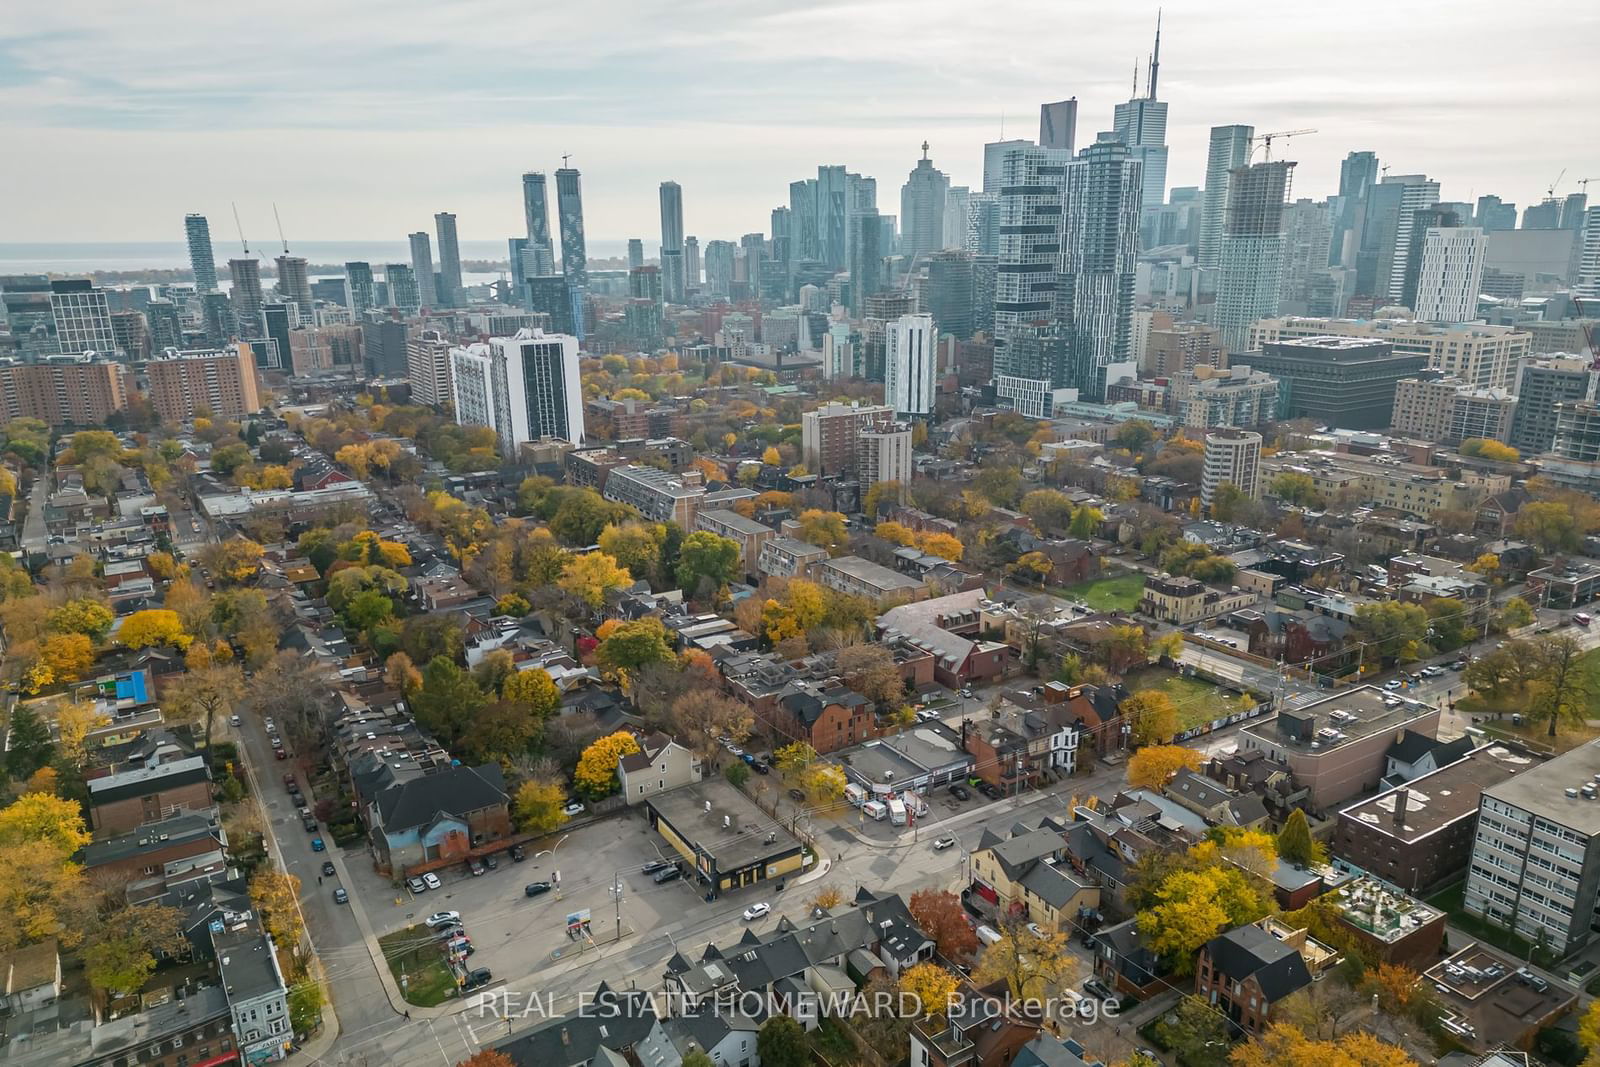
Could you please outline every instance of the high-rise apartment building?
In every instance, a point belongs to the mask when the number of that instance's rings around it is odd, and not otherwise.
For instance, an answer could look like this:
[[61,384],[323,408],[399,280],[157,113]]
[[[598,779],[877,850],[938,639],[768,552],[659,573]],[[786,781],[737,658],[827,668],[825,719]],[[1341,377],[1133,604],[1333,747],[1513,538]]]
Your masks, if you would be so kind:
[[1339,185],[1338,206],[1330,250],[1330,266],[1355,267],[1363,230],[1369,192],[1378,181],[1379,163],[1376,154],[1370,151],[1351,151],[1341,163]]
[[529,172],[522,175],[522,182],[527,248],[533,259],[535,269],[527,277],[546,276],[555,273],[555,259],[549,224],[548,194],[546,176],[543,172]]
[[913,258],[941,250],[946,246],[944,231],[947,198],[950,184],[947,176],[934,167],[928,156],[929,144],[925,141],[922,145],[922,158],[918,160],[902,189],[901,203],[902,253]]
[[[1433,207],[1439,200],[1439,183],[1421,175],[1383,176],[1372,196],[1380,195],[1388,186],[1399,186],[1398,202],[1395,206],[1393,246],[1388,258],[1389,270],[1377,280],[1384,288],[1378,291],[1387,295],[1389,300],[1403,303],[1406,279],[1414,249],[1420,250],[1420,235],[1417,231],[1417,213]],[[1379,248],[1381,266],[1384,249]]]
[[660,264],[664,299],[670,303],[681,304],[685,301],[686,276],[683,254],[684,227],[683,222],[682,191],[680,185],[673,181],[663,181],[659,188],[659,200],[661,225]]
[[1002,378],[1022,379],[1007,352],[1011,329],[1055,320],[1057,312],[1057,283],[1061,268],[1063,197],[1068,159],[1064,153],[1026,145],[1009,149],[1003,154],[998,190],[1000,199],[999,242],[994,307],[995,354],[993,363],[998,388]]
[[197,292],[206,292],[218,289],[218,279],[208,221],[205,216],[197,214],[187,214],[184,221],[188,251]]
[[283,300],[296,304],[300,322],[308,322],[313,318],[314,306],[308,271],[308,261],[303,257],[290,255],[286,252],[275,259],[278,275],[278,290]]
[[836,270],[846,269],[848,261],[847,235],[848,231],[849,197],[847,170],[843,165],[820,165],[818,169],[815,192],[816,230],[820,257],[825,265]]
[[1165,141],[1168,112],[1167,102],[1157,100],[1160,46],[1160,22],[1158,13],[1155,41],[1149,64],[1146,94],[1114,106],[1113,129],[1117,139],[1127,146],[1132,157],[1140,163],[1143,191],[1141,205],[1153,210],[1161,206],[1166,198],[1166,178],[1168,151]]
[[1280,283],[1280,304],[1303,313],[1309,301],[1313,279],[1327,272],[1333,231],[1333,206],[1327,201],[1314,201],[1302,197],[1284,207],[1285,254]]
[[551,331],[557,334],[577,334],[575,303],[568,279],[562,274],[530,277],[525,282],[527,293],[527,306],[530,311],[548,316]]
[[214,347],[220,347],[239,335],[236,313],[228,294],[219,290],[200,294],[203,327],[207,342]]
[[145,313],[152,350],[158,352],[169,347],[180,347],[183,342],[183,330],[181,314],[176,303],[166,299],[152,299],[145,309]]
[[385,279],[389,292],[389,305],[396,308],[408,315],[414,314],[422,307],[421,296],[415,272],[409,265],[391,263],[384,266]]
[[707,243],[705,250],[706,287],[711,296],[726,299],[730,296],[737,247],[733,242],[722,240],[714,240]]
[[802,460],[809,472],[825,478],[852,471],[857,461],[857,440],[860,433],[870,427],[879,427],[894,424],[894,410],[886,405],[849,404],[834,402],[804,413],[802,417]]
[[1070,339],[1071,363],[1068,380],[1050,383],[1055,387],[1077,388],[1081,399],[1101,401],[1113,365],[1129,364],[1141,197],[1149,188],[1143,181],[1141,160],[1127,146],[1115,141],[1101,141],[1086,147],[1066,169],[1060,275],[1058,280],[1057,311]]
[[365,329],[364,324],[346,323],[329,323],[290,329],[288,336],[289,367],[294,377],[308,376],[338,369],[355,370],[364,366],[363,344]]
[[1077,101],[1075,97],[1063,101],[1041,104],[1038,145],[1044,148],[1061,150],[1070,153],[1075,151],[1075,140],[1078,106]]
[[1499,196],[1490,194],[1478,197],[1474,214],[1474,223],[1486,233],[1516,229],[1517,213],[1516,204],[1506,204]]
[[928,416],[934,412],[936,396],[937,333],[933,317],[928,314],[912,314],[903,316],[888,325],[886,332],[885,375],[885,402],[899,415]]
[[950,335],[960,340],[970,339],[973,333],[974,255],[966,250],[945,250],[929,256],[926,262],[927,276],[922,305],[931,315],[938,335]]
[[92,351],[103,356],[111,356],[118,350],[106,293],[87,279],[54,280],[50,284],[50,303],[59,350],[62,354],[77,355]]
[[1477,319],[1477,308],[1488,238],[1481,228],[1456,226],[1449,228],[1429,227],[1423,235],[1414,310],[1417,320],[1426,322],[1459,323]]
[[259,336],[260,326],[260,313],[264,302],[260,272],[260,261],[247,253],[246,257],[229,259],[229,269],[233,285],[230,294],[239,331],[242,335]]
[[504,457],[515,456],[521,444],[547,437],[559,438],[578,445],[583,443],[583,399],[578,366],[578,339],[570,335],[548,335],[540,330],[523,329],[512,338],[493,338],[486,344],[475,344],[451,350],[451,359],[457,423],[488,426],[495,431]]
[[[989,142],[984,145],[984,167],[982,192],[999,197],[1004,178],[1004,160],[1007,153],[1014,150],[1040,147],[1025,139],[1010,139],[993,142]],[[1071,152],[1060,152],[1060,158],[1070,158]]]
[[1577,277],[1575,291],[1580,296],[1592,299],[1600,299],[1600,204],[1587,209],[1581,236]]
[[359,321],[367,310],[377,306],[372,269],[370,263],[362,261],[349,261],[344,264],[346,276],[346,304],[350,307],[355,318]]
[[[562,262],[562,272],[575,296],[580,296],[588,287],[587,261],[580,173],[576,168],[564,167],[556,171]],[[575,323],[575,328],[581,331],[581,323]]]
[[251,344],[240,342],[223,350],[183,351],[155,357],[145,366],[151,403],[164,422],[171,424],[184,423],[203,411],[218,419],[234,419],[260,411],[258,372]]
[[55,333],[55,320],[51,302],[51,281],[45,274],[0,276],[0,321],[5,324],[22,354],[29,357],[58,354],[60,350]]
[[436,289],[430,235],[425,231],[417,231],[408,236],[413,271],[417,285],[420,307],[433,308],[440,306]]
[[943,226],[943,246],[947,249],[964,249],[970,210],[970,189],[965,186],[951,186],[947,194],[945,216]]
[[439,212],[434,215],[439,255],[439,271],[436,297],[442,307],[458,307],[463,303],[463,284],[456,216],[449,212]]
[[1286,317],[1261,320],[1251,327],[1247,351],[1255,351],[1274,341],[1332,336],[1385,341],[1391,343],[1396,353],[1423,356],[1427,368],[1460,378],[1477,388],[1509,388],[1519,360],[1530,353],[1531,335],[1509,326],[1475,324],[1440,324],[1388,319],[1365,320],[1310,317]]
[[983,256],[997,256],[999,251],[1000,199],[998,193],[971,193],[968,198],[968,216],[963,247],[973,254]]
[[113,413],[126,409],[128,391],[131,387],[127,366],[122,363],[79,355],[49,355],[40,363],[0,364],[0,425],[22,417],[38,419],[53,427],[102,428]]
[[1572,356],[1550,356],[1546,357],[1525,357],[1518,360],[1513,391],[1518,401],[1513,419],[1509,443],[1525,456],[1538,455],[1552,450],[1556,429],[1557,405],[1573,402],[1593,402],[1599,395],[1600,373],[1591,370],[1589,359]]
[[1253,126],[1237,124],[1211,127],[1202,203],[1197,262],[1201,267],[1216,267],[1220,256],[1221,239],[1228,201],[1228,185],[1232,172],[1248,165],[1254,130]]
[[850,242],[851,254],[849,269],[851,282],[849,307],[852,316],[861,317],[866,313],[866,301],[883,289],[883,251],[880,246],[881,228],[877,211],[859,213],[851,220],[855,231]]
[[1253,500],[1260,496],[1260,464],[1263,439],[1259,433],[1238,429],[1220,429],[1205,435],[1200,500],[1209,508],[1221,484],[1231,484]]
[[138,361],[150,358],[151,345],[149,330],[144,314],[138,310],[113,311],[110,316],[115,347],[126,359]]
[[[789,205],[792,222],[792,253],[797,261],[820,261],[821,253],[818,235],[818,223],[817,198],[818,183],[814,178],[790,182],[789,193]],[[709,266],[708,262],[708,285],[709,281]]]
[[1293,162],[1271,161],[1240,167],[1230,174],[1227,206],[1220,247],[1214,320],[1221,333],[1224,345],[1235,351],[1245,351],[1250,328],[1257,320],[1278,314],[1285,251],[1284,210]]
[[[700,243],[697,236],[689,235],[684,238],[684,260],[685,284],[690,289],[696,289],[700,286],[702,278],[702,263]],[[784,248],[788,249],[788,238],[786,233]],[[787,209],[778,209],[783,211],[787,217]],[[773,215],[776,219],[776,210]]]
[[870,425],[859,430],[856,436],[855,476],[861,486],[868,487],[883,482],[897,482],[903,487],[909,486],[913,475],[913,444],[911,427],[904,424],[889,423]]
[[407,379],[411,382],[413,402],[441,407],[453,400],[451,351],[453,347],[448,338],[438,330],[424,329],[407,338]]
[[1013,411],[1031,418],[1050,418],[1054,414],[1057,400],[1070,400],[1074,395],[1070,388],[1061,384],[1071,380],[1074,374],[1073,349],[1069,332],[1060,322],[1040,320],[1035,322],[1014,324],[1008,328],[1004,350],[1005,361],[1002,367],[997,348],[993,374],[997,395],[1010,403]]
[[636,270],[644,265],[644,259],[643,240],[639,238],[630,238],[627,243],[627,259],[629,271]]

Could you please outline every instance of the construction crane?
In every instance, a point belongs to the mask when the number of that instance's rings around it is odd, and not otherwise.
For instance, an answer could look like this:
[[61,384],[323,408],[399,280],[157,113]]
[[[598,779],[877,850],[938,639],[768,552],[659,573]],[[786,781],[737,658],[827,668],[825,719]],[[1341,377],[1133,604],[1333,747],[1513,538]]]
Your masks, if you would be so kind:
[[1586,194],[1587,190],[1587,184],[1593,181],[1600,181],[1600,177],[1592,177],[1578,180],[1575,184],[1581,187],[1582,191]]
[[1565,174],[1566,168],[1562,168],[1564,169],[1559,173],[1557,179],[1547,188],[1547,199],[1553,199],[1555,195],[1555,191]]
[[1260,142],[1264,148],[1264,160],[1270,162],[1272,142],[1276,138],[1287,138],[1295,136],[1318,133],[1317,129],[1295,129],[1297,130],[1278,131],[1261,134],[1257,134],[1252,137],[1252,155],[1254,150],[1254,142]]

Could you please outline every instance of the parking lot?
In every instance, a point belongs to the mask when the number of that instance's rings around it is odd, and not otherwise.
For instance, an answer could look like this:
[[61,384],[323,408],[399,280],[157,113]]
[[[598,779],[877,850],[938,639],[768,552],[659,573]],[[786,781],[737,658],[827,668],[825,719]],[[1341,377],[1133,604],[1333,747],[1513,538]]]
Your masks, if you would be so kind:
[[[638,933],[712,909],[685,879],[657,885],[640,870],[646,862],[662,857],[664,845],[639,812],[626,811],[529,844],[521,864],[500,856],[497,868],[474,878],[459,864],[439,872],[442,888],[413,894],[376,874],[364,855],[347,854],[349,875],[379,935],[412,925],[439,911],[458,911],[474,949],[469,966],[490,968],[496,981],[515,982],[536,974],[543,965],[581,950],[566,932],[566,916],[584,909],[591,911],[591,935],[602,944],[616,939],[617,908],[611,892],[612,879],[620,870],[623,889],[621,916],[625,931]],[[560,871],[558,889],[531,898],[523,890],[532,881],[553,881]]]

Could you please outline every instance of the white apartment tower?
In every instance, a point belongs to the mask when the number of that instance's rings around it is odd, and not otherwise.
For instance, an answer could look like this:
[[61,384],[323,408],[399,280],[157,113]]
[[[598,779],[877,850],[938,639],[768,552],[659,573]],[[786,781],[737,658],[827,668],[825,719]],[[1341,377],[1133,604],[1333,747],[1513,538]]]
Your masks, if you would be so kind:
[[1232,171],[1248,164],[1254,130],[1252,126],[1235,124],[1211,128],[1201,212],[1197,264],[1202,267],[1216,267],[1219,259],[1223,223],[1228,201],[1228,183]]
[[930,314],[907,314],[888,324],[885,336],[885,399],[898,415],[931,415],[934,409],[936,380],[937,332]]
[[1477,306],[1488,239],[1483,229],[1475,227],[1430,227],[1425,234],[1421,254],[1420,272],[1414,314],[1419,321],[1449,323],[1468,322],[1477,318]]
[[583,443],[583,399],[578,366],[578,339],[569,335],[547,334],[537,329],[522,329],[512,338],[492,338],[488,344],[477,344],[451,350],[452,390],[455,398],[457,423],[487,426],[495,430],[504,457],[513,456],[522,443],[548,437],[563,439],[577,445]]
[[1224,483],[1231,483],[1252,499],[1258,498],[1260,490],[1260,462],[1263,439],[1259,433],[1234,429],[1211,432],[1205,437],[1201,491],[1202,503],[1209,508],[1218,487]]

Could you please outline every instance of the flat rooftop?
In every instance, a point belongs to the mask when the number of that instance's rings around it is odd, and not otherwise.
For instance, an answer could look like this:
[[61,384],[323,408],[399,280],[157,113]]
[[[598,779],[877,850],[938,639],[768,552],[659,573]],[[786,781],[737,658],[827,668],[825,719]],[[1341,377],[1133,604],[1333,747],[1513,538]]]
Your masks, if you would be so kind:
[[1339,911],[1345,922],[1367,934],[1386,943],[1396,942],[1425,926],[1443,918],[1442,912],[1372,878],[1362,877],[1330,893],[1327,898]]
[[[930,771],[940,771],[956,763],[970,762],[972,756],[962,747],[960,733],[940,721],[917,724],[887,738],[872,741],[852,749],[841,755],[841,760],[865,777],[869,768],[892,771],[897,779]],[[873,776],[874,783],[889,784],[892,780]]]
[[[1340,812],[1341,816],[1382,831],[1404,842],[1412,843],[1463,818],[1476,816],[1480,793],[1539,765],[1539,760],[1501,745],[1490,745],[1476,750],[1467,757],[1387,792],[1349,806]],[[1400,789],[1407,790],[1404,820],[1397,823],[1395,815]]]
[[722,872],[736,870],[767,857],[799,850],[802,844],[780,824],[775,822],[730,784],[720,779],[708,779],[696,784],[682,787],[649,797],[646,802],[691,844],[711,855]]
[[1302,754],[1322,753],[1382,733],[1395,734],[1424,716],[1437,714],[1437,709],[1369,685],[1333,695],[1293,711],[1282,711],[1274,719],[1246,727],[1244,731],[1267,745]]
[[836,757],[849,773],[864,782],[872,785],[892,787],[914,779],[929,772],[930,768],[893,747],[874,741],[841,753]]
[[1580,791],[1585,784],[1600,785],[1600,742],[1589,742],[1527,771],[1484,790],[1485,795],[1539,815],[1551,821],[1586,835],[1600,834],[1600,800],[1585,798]]
[[1445,1028],[1479,1049],[1521,1044],[1524,1035],[1572,1007],[1577,1001],[1575,992],[1563,983],[1543,981],[1543,991],[1522,976],[1519,962],[1481,944],[1470,944],[1424,973],[1424,980],[1431,982],[1448,1012]]
[[840,571],[860,581],[884,590],[921,588],[922,583],[915,579],[857,556],[840,556],[823,562],[822,566]]

